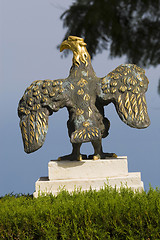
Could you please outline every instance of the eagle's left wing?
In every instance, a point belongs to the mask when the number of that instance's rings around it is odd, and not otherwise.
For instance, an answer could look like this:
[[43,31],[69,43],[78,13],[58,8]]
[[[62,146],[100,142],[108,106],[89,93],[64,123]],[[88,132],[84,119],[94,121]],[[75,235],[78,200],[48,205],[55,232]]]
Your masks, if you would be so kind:
[[147,91],[149,81],[145,75],[145,71],[141,68],[133,64],[124,64],[119,66],[105,77],[100,79],[99,84],[98,96],[103,105],[107,105],[108,103],[113,102],[116,108],[118,114],[122,121],[131,127],[140,128],[147,128],[150,124],[150,120],[147,112],[147,108],[145,96],[145,92]]

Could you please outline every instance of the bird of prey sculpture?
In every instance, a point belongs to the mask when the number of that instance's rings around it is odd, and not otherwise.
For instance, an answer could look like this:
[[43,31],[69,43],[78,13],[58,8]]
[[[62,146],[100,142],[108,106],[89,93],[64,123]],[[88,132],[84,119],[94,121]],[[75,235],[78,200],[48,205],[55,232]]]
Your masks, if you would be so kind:
[[69,119],[67,123],[68,131],[73,148],[72,153],[68,155],[58,158],[64,160],[79,160],[86,159],[87,155],[81,155],[80,150],[81,144],[85,142],[91,142],[94,149],[94,154],[89,156],[89,158],[98,159],[103,159],[109,157],[116,157],[115,153],[104,153],[102,149],[102,139],[108,135],[110,124],[109,120],[104,115],[104,106],[113,103],[119,116],[122,121],[131,127],[140,129],[148,127],[151,124],[148,116],[145,96],[148,86],[148,80],[143,69],[133,64],[123,64],[119,66],[114,70],[104,77],[100,78],[96,76],[92,66],[90,56],[86,48],[86,44],[82,38],[74,36],[69,36],[67,40],[63,41],[60,47],[60,51],[67,49],[71,50],[73,54],[72,66],[68,77],[64,79],[52,80],[42,80],[34,81],[26,90],[19,103],[18,110],[18,114],[20,118],[20,126],[24,145],[24,149],[26,153],[34,152],[42,146],[44,142],[48,128],[48,118],[53,112],[57,112],[61,108],[66,107],[69,114]]

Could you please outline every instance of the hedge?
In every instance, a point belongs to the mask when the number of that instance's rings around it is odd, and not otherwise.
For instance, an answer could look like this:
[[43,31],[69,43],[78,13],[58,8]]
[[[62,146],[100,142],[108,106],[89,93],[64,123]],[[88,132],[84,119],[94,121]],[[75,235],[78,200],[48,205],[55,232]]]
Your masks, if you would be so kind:
[[143,240],[160,239],[160,188],[153,189],[151,186],[148,192],[134,192],[130,189],[125,188],[117,189],[106,186],[99,191],[91,190],[87,192],[80,191],[75,191],[71,194],[63,190],[56,197],[52,195],[44,196],[39,196],[38,198],[34,198],[30,195],[25,195],[21,194],[17,195],[10,194],[0,198],[0,239],[23,239],[27,240],[36,239],[60,239],[66,240],[83,239],[97,239],[101,240],[105,239],[119,240],[123,239],[138,240],[138,239]]

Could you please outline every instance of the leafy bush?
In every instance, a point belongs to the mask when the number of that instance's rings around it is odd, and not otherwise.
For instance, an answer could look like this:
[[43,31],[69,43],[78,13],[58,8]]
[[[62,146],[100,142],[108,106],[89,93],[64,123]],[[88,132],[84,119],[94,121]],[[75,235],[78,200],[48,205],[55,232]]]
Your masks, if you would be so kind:
[[107,186],[104,188],[97,192],[93,190],[87,191],[89,192],[76,191],[71,194],[65,191],[61,191],[57,197],[51,195],[34,198],[29,195],[7,195],[0,198],[0,239],[26,239],[24,240],[39,239],[70,239],[98,239],[113,239],[111,240],[118,239],[143,240],[160,239],[160,190],[151,188],[148,192],[136,193],[129,189],[121,188],[120,192],[114,188]]

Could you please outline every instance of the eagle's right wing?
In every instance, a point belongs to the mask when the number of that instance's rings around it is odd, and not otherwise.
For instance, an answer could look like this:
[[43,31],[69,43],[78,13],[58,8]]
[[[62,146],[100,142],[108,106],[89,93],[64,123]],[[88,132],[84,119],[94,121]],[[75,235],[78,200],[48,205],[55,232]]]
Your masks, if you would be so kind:
[[48,116],[57,111],[61,108],[65,106],[66,99],[65,90],[63,85],[66,79],[62,80],[43,80],[45,81],[40,80],[33,82],[26,90],[24,94],[19,103],[18,110],[18,114],[20,118],[20,126],[24,145],[24,149],[26,153],[30,153],[35,151],[39,149],[43,144],[45,140],[46,135],[48,128]]

